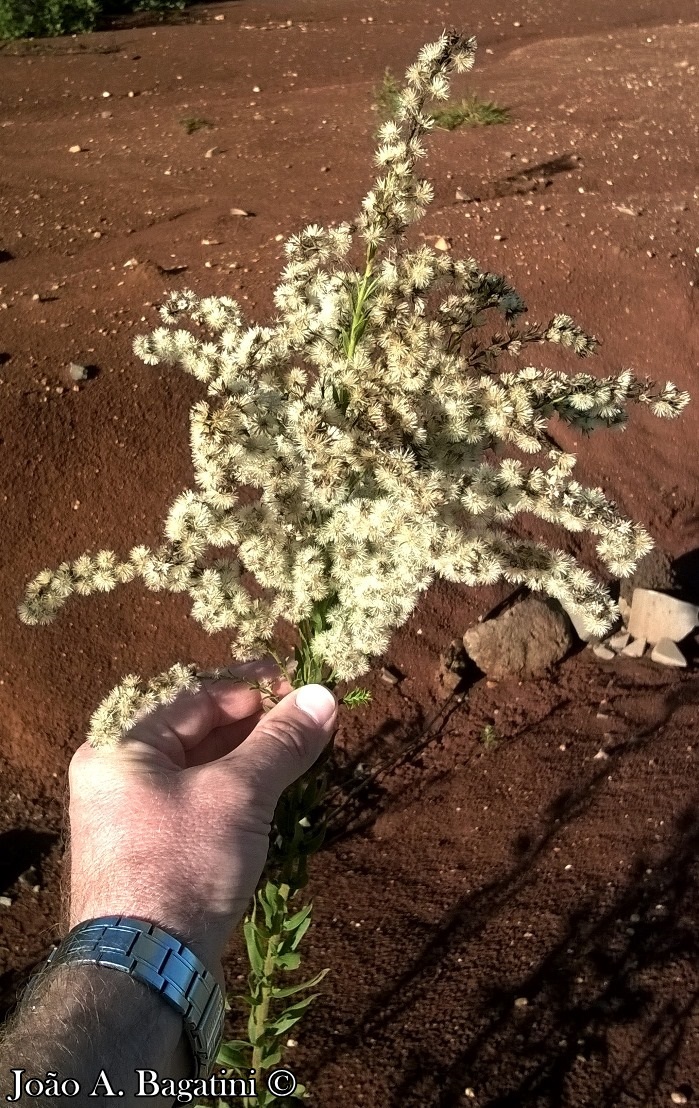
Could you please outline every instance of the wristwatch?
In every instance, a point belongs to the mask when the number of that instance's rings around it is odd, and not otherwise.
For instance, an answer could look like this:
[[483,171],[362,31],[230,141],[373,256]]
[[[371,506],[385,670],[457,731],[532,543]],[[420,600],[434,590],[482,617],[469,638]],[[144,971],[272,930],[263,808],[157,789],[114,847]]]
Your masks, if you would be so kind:
[[195,1057],[197,1078],[208,1077],[215,1063],[222,1039],[225,1010],[223,993],[216,979],[197,957],[181,942],[154,924],[126,916],[109,916],[83,922],[74,927],[48,958],[48,965],[89,964],[110,967],[124,972],[155,990],[183,1016],[185,1029]]

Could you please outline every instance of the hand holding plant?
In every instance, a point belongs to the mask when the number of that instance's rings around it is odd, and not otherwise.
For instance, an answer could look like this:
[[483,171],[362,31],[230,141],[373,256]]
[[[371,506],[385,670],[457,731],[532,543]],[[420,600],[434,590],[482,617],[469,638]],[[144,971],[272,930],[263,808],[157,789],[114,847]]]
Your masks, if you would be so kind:
[[[210,632],[234,631],[231,653],[242,662],[273,656],[292,687],[318,682],[330,689],[367,673],[437,576],[469,586],[506,581],[545,592],[580,612],[592,632],[607,630],[617,612],[608,590],[566,552],[513,537],[508,525],[519,512],[597,536],[597,554],[613,575],[626,576],[653,544],[641,526],[622,517],[599,488],[585,488],[572,477],[576,458],[556,448],[547,430],[555,418],[584,431],[625,426],[630,402],[646,404],[656,416],[675,418],[690,399],[670,382],[659,390],[626,369],[614,376],[558,373],[530,366],[504,372],[497,359],[519,356],[529,344],[555,343],[586,359],[599,345],[567,315],[557,314],[546,324],[516,325],[527,306],[503,277],[403,239],[433,197],[430,183],[416,176],[417,162],[426,154],[421,138],[436,125],[426,101],[448,99],[450,75],[473,67],[475,39],[448,32],[422,49],[397,100],[395,117],[382,125],[375,162],[380,172],[355,222],[327,229],[312,224],[286,242],[287,265],[273,297],[279,313],[271,326],[245,325],[238,303],[227,297],[202,297],[188,288],[172,294],[161,310],[163,326],[135,341],[135,350],[145,363],[179,366],[206,386],[209,399],[192,407],[190,433],[196,488],[181,492],[168,512],[159,549],[136,546],[124,560],[106,549],[42,571],[30,584],[18,614],[28,624],[49,623],[72,595],[108,591],[139,576],[149,589],[189,593],[194,617]],[[279,1013],[277,1005],[304,986],[279,986],[277,975],[298,968],[298,943],[310,921],[310,909],[289,907],[306,880],[306,859],[322,842],[323,765],[319,765],[283,795],[275,815],[268,881],[244,930],[250,959],[248,1038],[226,1046],[221,1057],[233,1069],[270,1067],[280,1059],[279,1039],[303,1013],[308,997]],[[88,741],[103,750],[121,742],[156,709],[200,688],[199,679],[226,677],[179,663],[150,681],[129,674],[93,714]],[[294,673],[272,639],[280,618],[298,631]],[[483,342],[476,335],[491,307],[503,314],[506,328]],[[236,547],[236,555],[207,562],[208,548]],[[243,570],[253,575],[264,595],[254,598],[242,582]],[[239,502],[241,484],[262,490],[252,504]],[[350,706],[368,699],[359,688],[342,698]]]

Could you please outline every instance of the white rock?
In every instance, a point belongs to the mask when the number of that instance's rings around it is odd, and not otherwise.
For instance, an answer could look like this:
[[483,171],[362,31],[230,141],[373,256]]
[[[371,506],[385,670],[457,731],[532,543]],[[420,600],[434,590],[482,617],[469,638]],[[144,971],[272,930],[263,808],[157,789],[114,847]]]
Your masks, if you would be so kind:
[[662,638],[654,647],[651,653],[651,659],[655,662],[669,666],[678,667],[687,667],[687,662],[683,655],[675,643],[671,640],[667,638]]
[[686,1095],[680,1091],[676,1090],[671,1093],[670,1099],[673,1104],[684,1104],[688,1103],[688,1099]]
[[8,907],[8,908],[12,906],[12,901],[10,897],[2,895],[4,896],[0,896],[0,906],[4,907]]
[[631,641],[622,649],[621,653],[626,656],[638,658],[642,657],[647,647],[647,643],[645,639],[636,639]]
[[79,144],[75,144],[69,148],[69,152],[72,153],[77,153],[82,152],[83,148]]
[[607,752],[601,749],[594,755],[593,760],[598,760],[603,761],[608,760],[610,756]]
[[616,656],[613,650],[602,644],[597,644],[592,648],[595,655],[602,660],[609,661],[613,660]]
[[449,251],[449,242],[443,237],[441,236],[436,239],[435,245],[435,249],[442,251]]
[[627,627],[631,612],[631,606],[624,597],[619,597],[618,605],[624,625]]
[[679,600],[667,594],[648,589],[634,589],[631,613],[628,626],[629,633],[635,638],[644,638],[652,644],[666,638],[676,643],[681,641],[692,631],[699,621],[699,608],[695,605]]
[[610,638],[607,645],[612,649],[618,653],[622,651],[628,644],[630,640],[630,634],[627,632],[619,632]]

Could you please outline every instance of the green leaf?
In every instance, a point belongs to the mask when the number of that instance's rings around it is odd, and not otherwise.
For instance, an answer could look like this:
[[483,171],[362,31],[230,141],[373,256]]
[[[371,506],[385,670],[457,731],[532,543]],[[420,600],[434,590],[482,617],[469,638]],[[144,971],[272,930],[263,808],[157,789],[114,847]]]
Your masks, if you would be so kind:
[[280,969],[288,971],[296,970],[299,966],[301,961],[301,955],[293,952],[287,952],[277,956],[276,960],[276,964]]
[[281,1061],[282,1053],[281,1049],[275,1045],[271,1045],[262,1051],[261,1068],[268,1068],[276,1065]]
[[221,1065],[233,1070],[246,1071],[250,1068],[250,1060],[252,1048],[252,1044],[243,1040],[232,1040],[223,1043],[217,1056],[216,1062]]
[[285,920],[283,926],[285,931],[289,932],[293,931],[310,916],[313,906],[311,902],[294,915]]
[[270,932],[273,928],[274,917],[281,908],[283,902],[278,888],[273,882],[268,881],[263,889],[258,895],[259,902],[262,906],[265,918],[266,926]]
[[372,701],[372,695],[369,690],[357,687],[353,689],[343,697],[341,702],[351,709],[367,704]]
[[316,986],[328,973],[330,969],[324,969],[312,978],[299,984],[281,988],[273,988],[272,995],[274,998],[279,999],[294,995],[299,992]]
[[252,919],[247,919],[244,924],[243,930],[250,964],[255,974],[262,976],[264,972],[265,951],[261,947],[259,933]]
[[319,994],[311,994],[311,995],[296,1003],[287,1009],[270,1025],[268,1025],[268,1030],[277,1035],[281,1035],[291,1028],[301,1019],[306,1008],[316,999]]

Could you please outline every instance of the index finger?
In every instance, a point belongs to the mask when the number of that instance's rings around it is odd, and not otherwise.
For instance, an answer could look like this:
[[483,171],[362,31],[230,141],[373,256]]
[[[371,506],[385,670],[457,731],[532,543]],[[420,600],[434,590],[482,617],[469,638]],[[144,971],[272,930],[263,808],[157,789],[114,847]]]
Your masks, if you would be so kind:
[[125,736],[125,740],[146,742],[172,758],[180,765],[187,761],[186,755],[205,741],[213,730],[226,729],[226,746],[231,750],[245,739],[255,725],[263,710],[263,699],[260,690],[250,688],[246,682],[267,682],[276,696],[283,697],[291,691],[291,686],[273,659],[263,658],[229,668],[231,678],[201,679],[199,692],[179,695],[171,704],[161,706],[136,723]]

